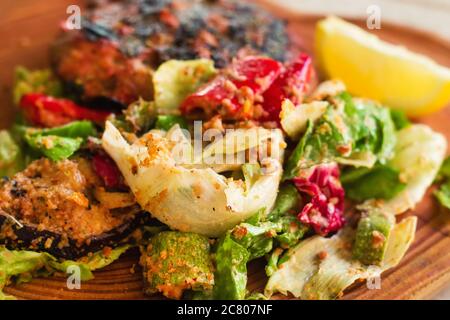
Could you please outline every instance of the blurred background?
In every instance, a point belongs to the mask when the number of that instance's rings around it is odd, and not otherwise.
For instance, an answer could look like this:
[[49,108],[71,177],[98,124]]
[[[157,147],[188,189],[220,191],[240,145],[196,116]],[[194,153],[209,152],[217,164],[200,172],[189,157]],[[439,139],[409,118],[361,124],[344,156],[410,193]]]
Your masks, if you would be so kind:
[[344,17],[362,17],[367,16],[366,9],[372,5],[376,5],[380,7],[381,13],[381,24],[384,21],[427,31],[438,35],[450,41],[450,0],[268,0],[291,9],[301,11],[305,13],[324,14],[335,14]]

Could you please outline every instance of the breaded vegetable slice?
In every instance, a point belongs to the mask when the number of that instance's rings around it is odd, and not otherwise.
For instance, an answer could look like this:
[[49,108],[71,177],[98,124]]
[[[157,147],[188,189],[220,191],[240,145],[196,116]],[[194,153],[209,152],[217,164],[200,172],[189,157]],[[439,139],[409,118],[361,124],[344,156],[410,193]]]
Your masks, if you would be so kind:
[[210,245],[207,237],[192,233],[186,233],[171,231],[166,231],[158,234],[153,237],[147,247],[141,248],[142,254],[140,262],[144,270],[144,277],[146,284],[145,293],[150,294],[158,292],[169,298],[176,299],[180,299],[185,290],[211,290],[214,283],[212,268],[212,263],[210,257]]

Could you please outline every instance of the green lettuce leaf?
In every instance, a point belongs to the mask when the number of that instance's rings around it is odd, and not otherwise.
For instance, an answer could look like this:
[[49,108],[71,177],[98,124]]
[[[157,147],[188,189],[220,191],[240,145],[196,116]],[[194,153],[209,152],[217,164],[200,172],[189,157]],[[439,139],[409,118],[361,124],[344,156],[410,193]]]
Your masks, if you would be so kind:
[[359,202],[373,198],[378,199],[390,199],[394,197],[405,188],[406,184],[400,181],[400,171],[386,165],[379,164],[374,166],[372,169],[364,168],[353,168],[344,174],[341,180],[343,184],[347,197],[351,199]]
[[19,103],[22,96],[29,93],[41,93],[56,97],[62,96],[63,90],[62,84],[56,78],[52,73],[51,69],[46,69],[31,71],[21,66],[18,66],[15,71],[15,75],[13,93],[13,100],[15,104]]
[[177,109],[185,98],[192,93],[209,80],[216,74],[213,61],[206,59],[198,59],[196,60],[188,60],[184,61],[178,60],[169,60],[158,67],[153,76],[154,92],[156,107],[159,109]]
[[440,186],[438,190],[435,191],[435,195],[439,202],[442,206],[448,209],[450,209],[450,181]]
[[450,157],[447,157],[444,161],[435,180],[436,181],[441,183],[440,187],[434,193],[440,204],[444,207],[450,209]]
[[367,266],[352,258],[352,245],[356,232],[348,227],[329,239],[319,236],[313,236],[301,242],[285,254],[287,258],[282,258],[281,267],[270,277],[265,289],[265,294],[269,297],[277,291],[285,295],[290,293],[299,298],[308,300],[313,299],[325,300],[339,298],[347,287],[356,281],[378,276],[384,271],[397,265],[403,257],[413,240],[417,221],[416,217],[411,216],[396,224],[391,232],[384,257],[380,266]]
[[51,160],[57,161],[68,158],[75,153],[89,136],[95,136],[97,133],[94,125],[89,121],[75,121],[63,126],[47,129],[26,128],[18,129],[24,131],[23,138],[30,147]]
[[400,110],[390,109],[391,117],[395,126],[396,130],[400,130],[409,126],[411,123],[404,112]]
[[0,133],[0,177],[7,176],[11,176],[20,171],[25,167],[25,161],[22,149],[20,145],[14,140],[10,132],[5,130],[1,130]]
[[216,246],[215,260],[216,264],[214,295],[214,299],[244,299],[247,294],[246,288],[247,280],[247,263],[252,260],[269,254],[275,246],[280,246],[269,257],[267,272],[271,273],[278,268],[278,259],[284,249],[296,245],[309,229],[299,222],[296,216],[292,214],[292,210],[299,210],[300,197],[296,189],[291,185],[285,183],[280,190],[274,208],[266,219],[262,214],[263,210],[232,229],[221,238]]
[[314,122],[308,120],[306,131],[286,163],[284,179],[290,179],[296,176],[300,169],[326,162],[335,161],[345,165],[372,167],[377,160],[381,163],[385,163],[393,154],[393,150],[396,142],[395,127],[388,109],[380,106],[373,101],[352,98],[347,92],[335,97],[335,105],[330,105],[322,116]]
[[240,300],[245,298],[247,281],[247,265],[250,255],[247,249],[232,239],[231,234],[229,232],[219,240],[215,254],[216,268],[214,275],[215,284],[213,291],[213,296],[215,299],[226,300]]
[[121,254],[128,250],[131,246],[125,245],[114,249],[107,256],[101,251],[94,253],[88,257],[84,257],[76,261],[67,260],[60,261],[48,253],[22,250],[7,250],[4,246],[0,246],[0,300],[5,299],[15,299],[12,296],[6,295],[2,292],[3,288],[12,281],[19,282],[29,281],[34,277],[50,276],[56,272],[61,272],[66,273],[68,267],[75,265],[80,268],[80,281],[86,281],[94,278],[92,271],[102,268],[110,264],[119,258]]
[[156,119],[155,128],[163,130],[168,131],[176,124],[177,124],[181,127],[179,128],[187,129],[188,127],[187,121],[184,117],[176,115],[158,115]]

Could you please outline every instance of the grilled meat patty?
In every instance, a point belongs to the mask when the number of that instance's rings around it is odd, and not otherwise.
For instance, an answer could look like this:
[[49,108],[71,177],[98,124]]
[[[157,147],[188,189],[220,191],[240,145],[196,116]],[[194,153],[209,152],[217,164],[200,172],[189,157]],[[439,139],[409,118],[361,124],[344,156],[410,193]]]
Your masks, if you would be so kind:
[[289,42],[284,22],[275,18],[256,6],[232,1],[168,0],[131,0],[117,1],[91,1],[82,20],[82,31],[66,31],[54,43],[52,53],[53,64],[57,74],[87,102],[94,101],[104,101],[105,97],[124,105],[128,104],[140,97],[147,99],[152,97],[151,71],[163,62],[170,59],[181,59],[208,58],[213,59],[218,67],[223,67],[234,57],[240,54],[261,53],[283,61],[289,51]]

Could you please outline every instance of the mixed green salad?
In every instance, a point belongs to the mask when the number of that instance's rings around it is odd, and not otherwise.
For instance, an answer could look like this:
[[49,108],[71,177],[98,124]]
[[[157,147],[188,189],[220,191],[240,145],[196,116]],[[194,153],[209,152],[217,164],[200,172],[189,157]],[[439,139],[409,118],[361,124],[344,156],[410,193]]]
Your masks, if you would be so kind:
[[[63,90],[63,85],[50,70],[31,71],[21,67],[17,69],[13,97],[21,113],[10,129],[0,131],[0,175],[4,177],[0,186],[0,298],[13,298],[1,291],[7,284],[29,281],[33,278],[64,273],[73,265],[80,267],[82,281],[93,279],[93,270],[105,267],[130,248],[139,246],[146,294],[160,293],[169,298],[214,299],[267,299],[277,293],[304,299],[337,299],[356,281],[376,277],[399,263],[413,241],[417,219],[414,215],[400,216],[419,203],[435,180],[441,184],[434,194],[445,208],[450,208],[450,159],[444,160],[448,147],[445,138],[426,125],[411,123],[402,112],[390,109],[374,101],[350,95],[342,81],[330,80],[316,85],[311,59],[302,53],[295,61],[283,64],[267,57],[253,56],[236,59],[230,66],[217,70],[209,59],[164,62],[153,74],[153,101],[139,100],[117,113],[82,106]],[[84,165],[91,166],[95,173],[81,192],[76,186],[65,186],[64,198],[50,187],[59,181],[51,175]],[[249,292],[247,264],[256,259],[264,260],[268,280],[263,292]],[[107,236],[108,241],[97,241],[100,235],[120,227],[125,220],[129,232],[124,236]],[[84,221],[101,223],[98,234],[93,231],[87,235],[74,229]],[[66,203],[74,200],[77,225],[70,224],[71,214],[59,201]],[[35,189],[39,189],[40,204],[23,214],[24,202],[35,204]],[[147,217],[141,223],[129,224],[137,214]],[[93,206],[107,218],[93,219]],[[37,216],[35,210],[45,210],[53,212]],[[121,218],[132,209],[132,220]]]

